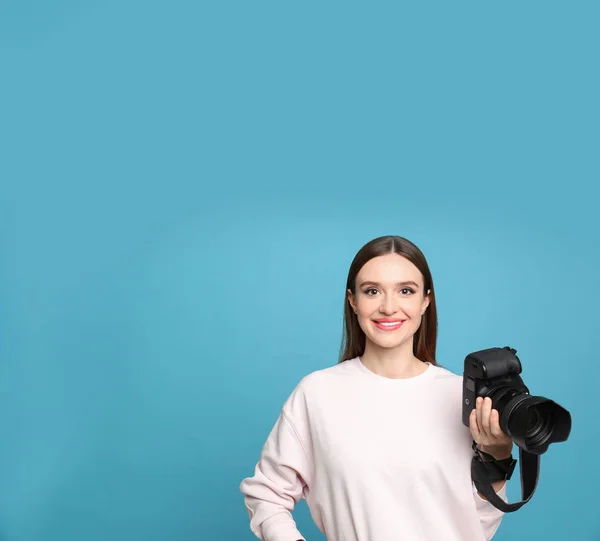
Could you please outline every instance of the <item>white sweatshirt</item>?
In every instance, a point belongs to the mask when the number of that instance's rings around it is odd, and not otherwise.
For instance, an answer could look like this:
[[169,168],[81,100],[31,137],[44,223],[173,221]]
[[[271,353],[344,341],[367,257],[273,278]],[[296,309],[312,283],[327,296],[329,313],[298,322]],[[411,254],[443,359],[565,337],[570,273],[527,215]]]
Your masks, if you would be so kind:
[[[313,372],[302,379],[286,401],[281,413],[264,446],[253,476],[243,480],[240,486],[248,513],[252,532],[262,541],[296,541],[304,538],[297,528],[291,513],[299,500],[305,498],[315,523],[329,541],[482,541],[492,539],[504,514],[479,496],[471,480],[472,438],[469,428],[462,424],[462,377],[431,363],[421,375],[405,379],[393,379],[380,376],[366,368],[358,357],[328,368]],[[498,494],[506,501],[506,484]]]

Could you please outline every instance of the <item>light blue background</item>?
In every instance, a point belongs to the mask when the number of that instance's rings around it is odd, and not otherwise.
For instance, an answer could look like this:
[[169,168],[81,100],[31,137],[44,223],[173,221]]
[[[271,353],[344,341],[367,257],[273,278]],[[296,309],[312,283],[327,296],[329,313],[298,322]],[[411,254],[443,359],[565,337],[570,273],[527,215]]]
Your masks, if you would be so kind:
[[[251,474],[266,437],[287,395],[305,373],[335,364],[340,341],[345,278],[353,256],[364,243],[386,233],[406,236],[422,248],[432,268],[439,304],[438,361],[460,374],[465,354],[486,347],[510,345],[518,350],[531,393],[552,397],[573,412],[572,438],[544,454],[538,492],[522,510],[506,516],[496,540],[600,540],[598,505],[598,308],[599,51],[598,2],[490,2],[402,3],[113,1],[33,1],[0,3],[0,539],[4,541],[171,541],[253,539],[239,489],[240,479]],[[310,541],[321,540],[303,501],[295,514],[300,528]],[[517,474],[510,486],[512,501],[520,496]]]

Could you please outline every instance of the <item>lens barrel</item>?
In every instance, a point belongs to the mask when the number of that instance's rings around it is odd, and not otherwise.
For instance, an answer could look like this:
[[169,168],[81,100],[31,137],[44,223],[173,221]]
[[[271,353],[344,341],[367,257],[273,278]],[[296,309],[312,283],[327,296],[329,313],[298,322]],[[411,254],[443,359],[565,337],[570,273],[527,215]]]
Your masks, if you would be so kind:
[[553,401],[541,396],[532,396],[518,389],[503,387],[490,393],[494,407],[500,413],[500,425],[503,431],[512,438],[519,447],[533,454],[543,454],[548,448],[550,444],[567,440],[571,429],[571,417],[568,411]]

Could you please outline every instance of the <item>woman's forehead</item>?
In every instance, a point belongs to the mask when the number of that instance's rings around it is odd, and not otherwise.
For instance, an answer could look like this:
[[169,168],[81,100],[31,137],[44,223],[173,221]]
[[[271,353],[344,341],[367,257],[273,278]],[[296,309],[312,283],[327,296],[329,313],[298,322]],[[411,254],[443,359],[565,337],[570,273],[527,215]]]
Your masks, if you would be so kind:
[[415,265],[404,257],[397,254],[387,254],[389,255],[375,257],[368,261],[360,270],[357,276],[357,283],[365,281],[375,281],[385,285],[393,286],[401,282],[412,281],[422,286],[423,279],[420,271]]

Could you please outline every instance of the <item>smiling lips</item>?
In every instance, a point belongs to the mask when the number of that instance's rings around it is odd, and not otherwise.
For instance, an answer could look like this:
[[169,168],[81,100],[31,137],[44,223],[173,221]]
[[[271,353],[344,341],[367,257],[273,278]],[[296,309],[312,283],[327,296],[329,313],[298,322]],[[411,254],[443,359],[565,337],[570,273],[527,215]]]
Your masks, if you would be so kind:
[[386,331],[391,331],[399,329],[401,327],[405,320],[393,319],[381,319],[379,320],[374,320],[373,322],[376,327],[381,330]]

